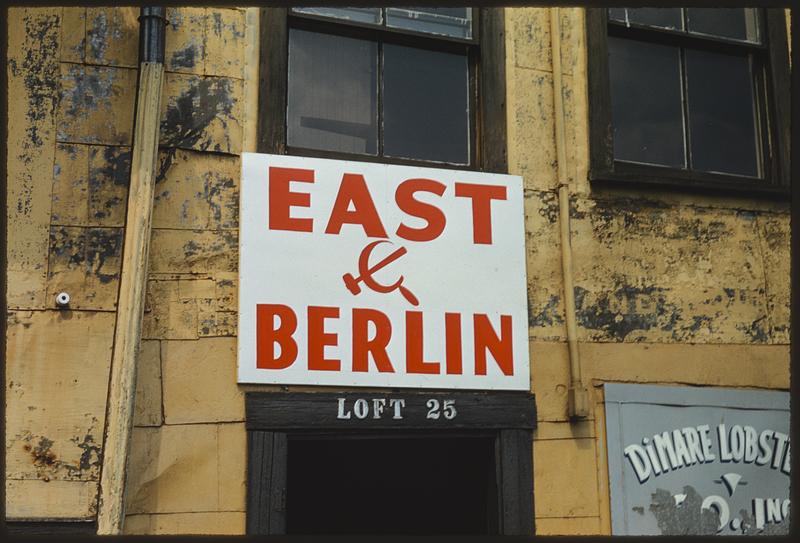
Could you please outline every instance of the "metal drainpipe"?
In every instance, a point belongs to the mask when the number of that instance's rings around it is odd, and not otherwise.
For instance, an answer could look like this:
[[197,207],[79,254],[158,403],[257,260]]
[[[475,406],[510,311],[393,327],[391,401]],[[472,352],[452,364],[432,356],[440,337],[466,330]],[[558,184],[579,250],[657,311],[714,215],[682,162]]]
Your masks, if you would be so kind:
[[106,411],[102,467],[98,502],[97,531],[99,535],[122,534],[125,512],[126,473],[133,423],[136,379],[147,276],[150,234],[160,126],[159,119],[164,69],[165,7],[142,7],[140,14],[139,56],[140,60],[133,143],[131,151],[131,173],[125,227],[125,235]]
[[554,95],[554,118],[556,137],[560,234],[566,322],[570,370],[570,384],[568,390],[568,413],[570,420],[585,419],[589,414],[589,406],[588,391],[582,380],[577,334],[570,225],[570,197],[569,176],[567,170],[565,124],[564,115],[561,55],[560,8],[550,8],[551,49]]

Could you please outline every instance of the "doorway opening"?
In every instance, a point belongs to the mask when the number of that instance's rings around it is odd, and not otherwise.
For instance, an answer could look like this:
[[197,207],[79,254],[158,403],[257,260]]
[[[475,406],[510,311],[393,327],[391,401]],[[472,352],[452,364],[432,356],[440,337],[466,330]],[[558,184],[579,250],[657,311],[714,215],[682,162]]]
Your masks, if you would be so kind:
[[[341,406],[367,403],[362,392],[247,392],[245,398],[248,455],[247,482],[247,534],[257,535],[312,534],[375,534],[532,535],[535,530],[534,521],[532,433],[536,426],[535,397],[526,391],[480,392],[394,391],[377,393],[386,404],[402,406],[401,413],[382,417],[341,417]],[[436,416],[431,406],[452,405],[451,417]]]
[[497,496],[494,436],[481,435],[415,434],[375,434],[363,433],[337,436],[293,435],[288,440],[286,495],[286,534],[429,534],[476,535],[498,533]]

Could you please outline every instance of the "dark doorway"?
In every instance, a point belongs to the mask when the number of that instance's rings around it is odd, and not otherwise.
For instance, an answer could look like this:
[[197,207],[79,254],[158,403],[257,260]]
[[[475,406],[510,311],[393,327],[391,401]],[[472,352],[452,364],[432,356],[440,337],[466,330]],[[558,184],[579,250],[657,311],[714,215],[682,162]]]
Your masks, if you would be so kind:
[[[366,403],[364,392],[247,392],[245,405],[248,440],[247,498],[247,533],[252,535],[315,534],[479,534],[532,535],[534,531],[532,432],[536,425],[535,397],[527,392],[392,391],[368,393],[367,399],[401,407],[385,416],[342,416],[340,407]],[[436,412],[437,405],[451,407],[450,417]]]
[[379,435],[361,434],[331,437],[293,436],[288,441],[286,529],[288,534],[481,534],[497,533],[497,516],[494,438],[470,436],[448,437],[425,435]]

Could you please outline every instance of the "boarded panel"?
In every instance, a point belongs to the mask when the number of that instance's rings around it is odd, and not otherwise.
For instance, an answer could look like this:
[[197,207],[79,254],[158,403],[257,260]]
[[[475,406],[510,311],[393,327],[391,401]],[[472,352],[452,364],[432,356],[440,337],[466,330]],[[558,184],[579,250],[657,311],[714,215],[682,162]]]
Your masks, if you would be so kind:
[[[6,415],[6,475],[13,479],[63,480],[96,480],[99,476],[101,448],[114,322],[114,315],[110,313],[89,313],[70,311],[48,311],[44,312],[12,312],[9,317],[6,375],[7,406]],[[36,516],[48,517],[52,505],[44,501]]]
[[88,520],[94,518],[97,482],[55,481],[46,482],[38,480],[18,480],[6,479],[6,518],[12,520],[41,519],[39,518],[53,519]]
[[7,300],[9,308],[43,308],[48,304],[45,298],[45,288],[55,141],[55,111],[58,95],[61,8],[35,9],[14,8],[8,11],[8,61],[6,66],[8,81],[8,169],[7,173],[8,229],[7,244],[8,288]]
[[70,294],[70,309],[114,310],[117,304],[123,240],[123,228],[54,227],[50,231],[50,248],[47,293],[51,300],[60,292],[64,291]]

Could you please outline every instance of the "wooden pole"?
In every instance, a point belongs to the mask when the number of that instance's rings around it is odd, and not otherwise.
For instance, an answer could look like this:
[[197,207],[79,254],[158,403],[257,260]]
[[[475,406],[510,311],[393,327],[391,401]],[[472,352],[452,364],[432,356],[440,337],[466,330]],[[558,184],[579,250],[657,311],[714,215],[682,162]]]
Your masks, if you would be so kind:
[[159,116],[163,83],[164,67],[162,62],[141,62],[140,67],[127,213],[123,256],[106,414],[105,433],[97,523],[97,534],[102,535],[122,534],[124,518],[124,500],[127,462],[133,422],[137,359],[141,333],[148,264],[148,259],[159,133]]

